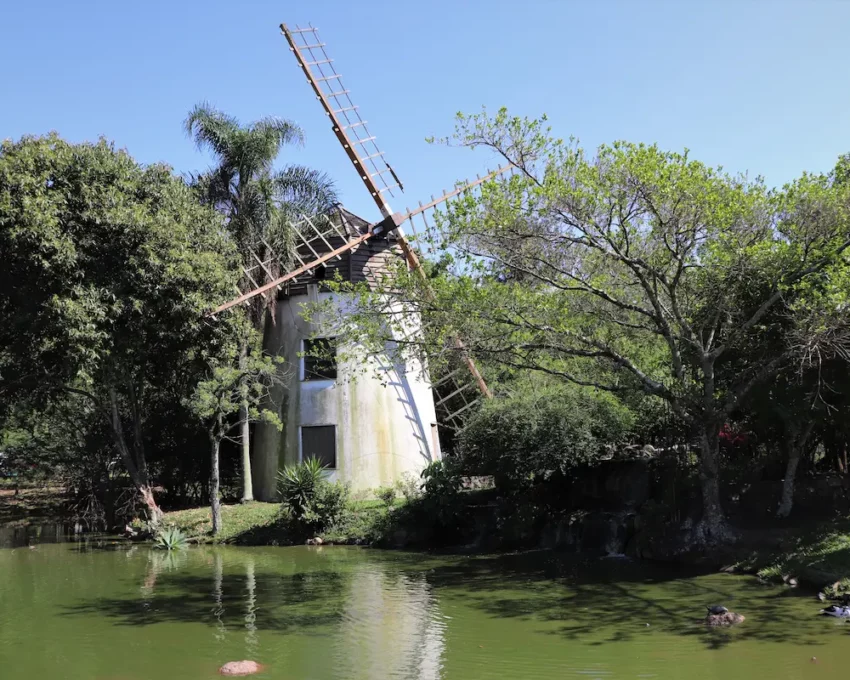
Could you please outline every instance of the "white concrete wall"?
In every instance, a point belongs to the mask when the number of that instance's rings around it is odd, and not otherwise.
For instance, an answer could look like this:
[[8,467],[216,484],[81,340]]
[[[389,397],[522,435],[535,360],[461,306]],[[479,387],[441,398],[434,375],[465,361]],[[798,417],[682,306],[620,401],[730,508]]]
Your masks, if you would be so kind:
[[253,468],[256,497],[261,500],[274,500],[276,496],[276,473],[284,465],[300,461],[300,427],[307,425],[336,425],[337,467],[330,478],[349,482],[355,492],[393,484],[406,473],[417,476],[426,465],[441,456],[436,435],[436,419],[431,386],[423,377],[417,364],[411,362],[407,367],[392,366],[386,356],[375,359],[347,348],[344,353],[350,359],[339,362],[337,381],[301,381],[302,340],[312,337],[317,326],[305,321],[301,313],[303,305],[310,300],[332,300],[338,314],[343,314],[348,301],[328,293],[317,293],[315,286],[310,286],[309,296],[296,296],[276,303],[276,324],[266,332],[265,349],[286,359],[282,367],[285,382],[273,389],[272,404],[284,425],[283,432],[263,423],[256,425],[254,435]]

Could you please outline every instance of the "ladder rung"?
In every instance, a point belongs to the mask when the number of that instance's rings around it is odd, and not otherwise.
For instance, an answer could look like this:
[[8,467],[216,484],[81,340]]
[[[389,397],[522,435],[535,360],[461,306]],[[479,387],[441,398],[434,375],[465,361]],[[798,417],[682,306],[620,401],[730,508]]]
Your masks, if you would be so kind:
[[306,62],[304,63],[308,66],[322,65],[323,64],[331,63],[334,61],[331,59],[325,59],[323,60],[319,60],[311,62]]
[[300,50],[301,49],[309,49],[307,50],[320,48],[326,46],[326,44],[322,43],[316,43],[318,44],[308,45],[298,46]]
[[376,177],[388,172],[390,172],[389,168],[385,168],[385,169],[377,171],[371,174],[370,173],[370,177]]
[[436,389],[436,388],[452,379],[456,375],[465,369],[459,367],[453,370],[449,373],[439,378],[436,382],[432,384],[432,388]]
[[334,114],[344,113],[345,112],[357,110],[359,107],[355,105],[353,106],[347,107],[336,110],[333,111]]
[[376,153],[365,157],[361,160],[364,162],[374,158],[382,157],[384,153],[380,151]]
[[361,145],[371,141],[373,141],[377,138],[374,136],[370,136],[370,137],[354,141],[354,145]]
[[388,191],[393,189],[396,188],[401,188],[399,184],[397,183],[393,183],[395,184],[389,185],[387,186],[381,189],[380,189],[379,193],[383,193],[384,191]]
[[287,29],[292,33],[304,33],[315,32],[319,29],[312,27],[308,27],[310,28],[298,29]]
[[447,413],[447,417],[450,421],[456,419],[459,415],[480,402],[480,398],[468,403],[456,411],[452,413]]
[[342,77],[341,74],[335,74],[335,75],[314,79],[318,82],[321,82],[338,79]]
[[444,397],[435,403],[435,406],[439,406],[441,405],[453,397],[470,388],[470,387],[474,387],[474,383],[467,383]]
[[351,129],[354,128],[362,126],[367,124],[368,121],[361,121],[347,126],[343,126],[343,130]]
[[328,93],[324,96],[329,97],[337,97],[349,94],[350,90],[340,90],[342,91]]

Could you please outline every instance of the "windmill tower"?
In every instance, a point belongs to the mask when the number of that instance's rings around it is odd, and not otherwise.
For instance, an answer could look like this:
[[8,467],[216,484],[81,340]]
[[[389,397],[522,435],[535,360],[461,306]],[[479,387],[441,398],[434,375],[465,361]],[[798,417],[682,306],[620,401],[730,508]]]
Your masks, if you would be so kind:
[[293,262],[281,263],[267,243],[257,244],[264,257],[254,254],[255,265],[244,270],[248,290],[214,310],[215,315],[258,296],[275,296],[275,323],[267,326],[264,349],[284,358],[288,370],[283,383],[270,396],[284,426],[282,431],[260,422],[255,428],[252,470],[257,499],[274,500],[278,469],[313,456],[325,463],[332,478],[348,482],[358,491],[391,484],[406,474],[417,476],[426,465],[441,458],[438,427],[458,429],[480,400],[492,395],[460,338],[451,341],[455,367],[430,385],[422,365],[410,358],[402,365],[387,356],[347,351],[343,361],[335,361],[337,337],[320,337],[329,319],[306,319],[302,312],[305,303],[319,303],[333,315],[344,315],[352,300],[332,292],[322,283],[333,277],[351,282],[374,282],[399,259],[424,278],[417,255],[405,237],[403,227],[418,217],[427,225],[429,211],[510,168],[506,166],[407,211],[395,213],[388,202],[404,189],[343,84],[314,27],[289,29],[284,23],[280,28],[331,124],[332,130],[379,210],[382,218],[372,223],[340,207],[335,214],[318,218],[305,215],[289,224],[297,240]]

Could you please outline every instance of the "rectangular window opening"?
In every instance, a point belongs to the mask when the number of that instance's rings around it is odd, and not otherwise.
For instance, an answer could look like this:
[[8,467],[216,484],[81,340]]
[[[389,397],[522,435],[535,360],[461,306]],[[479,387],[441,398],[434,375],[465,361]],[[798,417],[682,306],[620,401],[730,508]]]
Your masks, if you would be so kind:
[[329,469],[336,469],[337,465],[336,454],[336,427],[332,425],[324,425],[320,426],[301,426],[301,451],[302,461],[312,458],[318,459],[322,465]]
[[326,338],[304,339],[304,372],[303,381],[320,380],[337,380],[336,344],[334,340]]

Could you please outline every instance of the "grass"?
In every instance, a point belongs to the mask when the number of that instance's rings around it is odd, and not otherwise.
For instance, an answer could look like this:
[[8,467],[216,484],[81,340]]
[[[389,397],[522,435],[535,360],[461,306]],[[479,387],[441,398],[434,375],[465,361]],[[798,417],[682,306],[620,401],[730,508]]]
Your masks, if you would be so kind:
[[200,542],[234,542],[241,536],[264,527],[273,526],[280,517],[281,511],[279,503],[250,502],[242,504],[222,505],[222,530],[217,537],[210,536],[211,526],[211,509],[207,506],[165,513],[163,520],[164,526],[173,526],[181,530],[192,540]]
[[[222,505],[222,530],[217,537],[211,536],[211,512],[208,506],[169,512],[164,514],[163,525],[167,527],[172,526],[181,530],[194,542],[211,543],[236,543],[246,545],[285,545],[293,542],[287,531],[287,524],[279,503],[250,502],[243,504]],[[384,503],[374,500],[359,500],[352,502],[349,510],[340,525],[322,536],[323,540],[335,543],[370,542],[374,536],[374,528],[381,518],[387,515]]]
[[825,526],[787,532],[777,548],[770,550],[755,551],[737,565],[741,569],[765,579],[787,581],[793,577],[803,586],[840,592],[850,591],[850,520],[842,519]]

